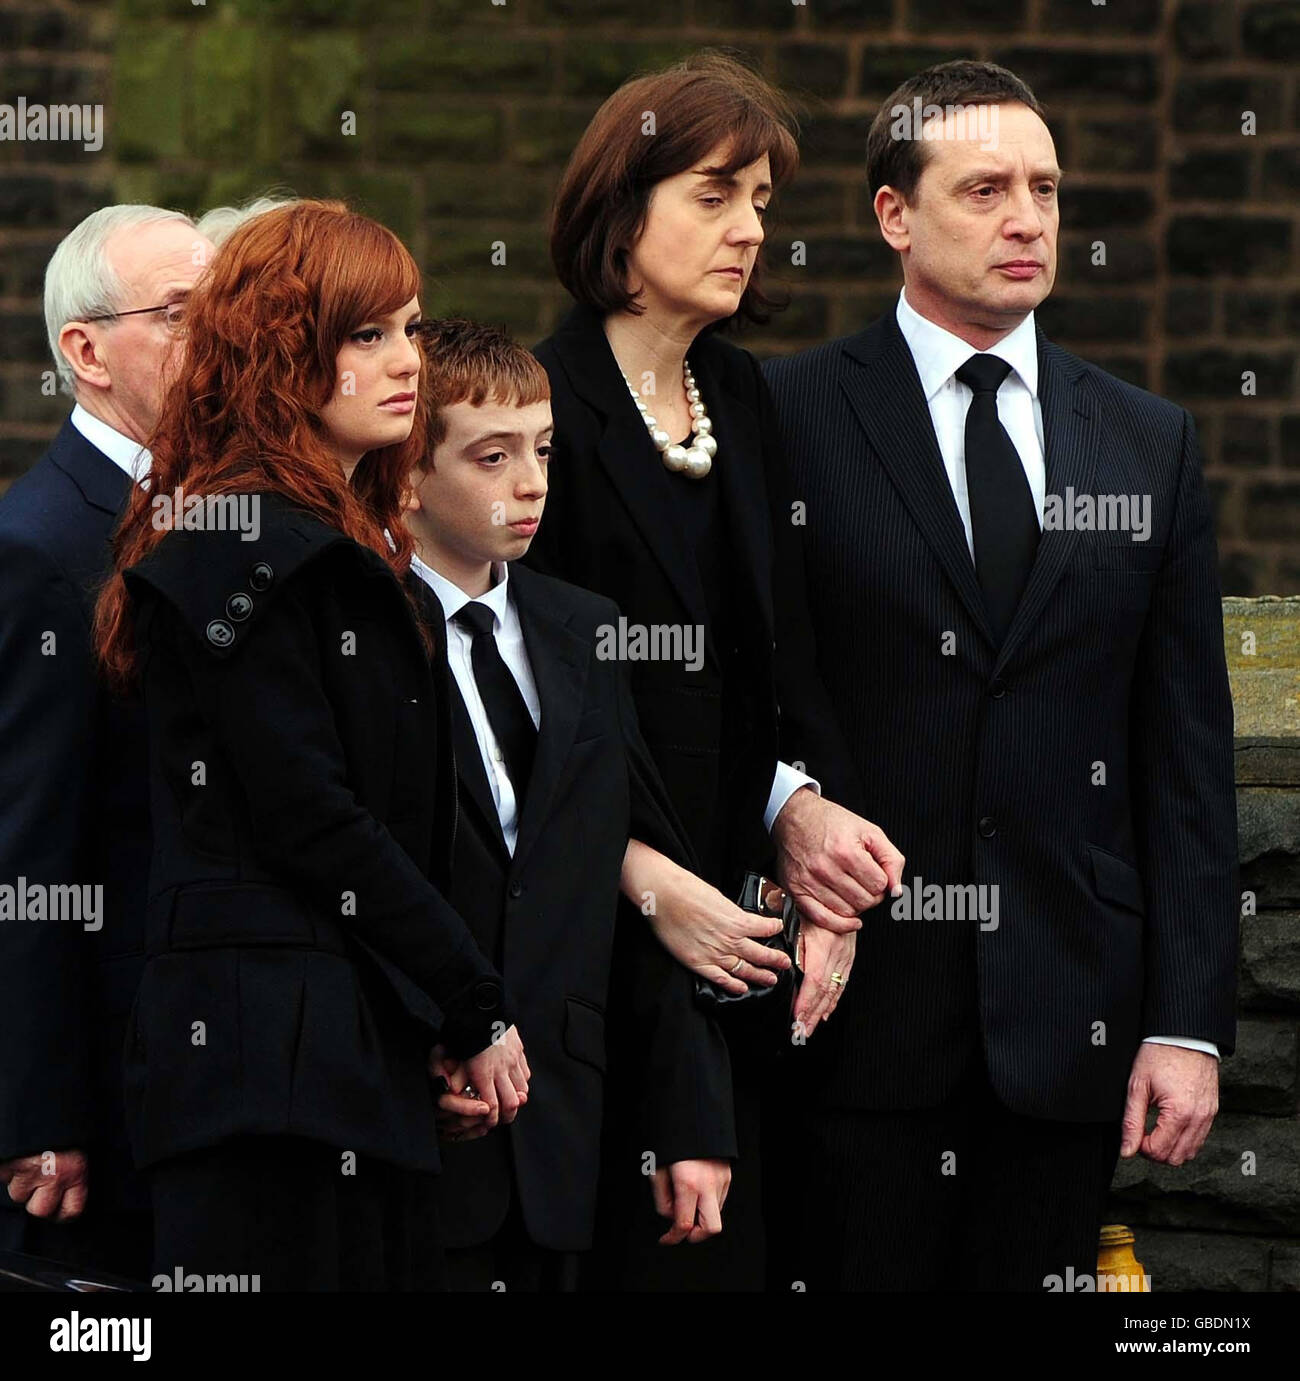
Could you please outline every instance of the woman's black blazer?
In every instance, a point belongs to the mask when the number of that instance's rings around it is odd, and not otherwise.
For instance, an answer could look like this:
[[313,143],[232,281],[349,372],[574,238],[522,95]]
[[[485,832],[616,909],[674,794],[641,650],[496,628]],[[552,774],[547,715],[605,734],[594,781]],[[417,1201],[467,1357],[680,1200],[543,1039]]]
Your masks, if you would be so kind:
[[[714,471],[737,565],[733,584],[737,643],[732,664],[742,667],[738,697],[743,743],[736,762],[723,762],[723,653],[708,633],[703,667],[693,671],[684,661],[628,662],[640,726],[683,823],[699,851],[706,854],[721,781],[730,783],[725,804],[734,811],[724,875],[712,880],[731,889],[740,870],[767,866],[770,850],[762,819],[778,758],[804,767],[828,796],[856,809],[859,796],[854,769],[822,683],[809,619],[801,540],[803,514],[790,490],[768,391],[753,356],[708,331],[687,352],[719,445]],[[544,516],[526,561],[541,569],[613,598],[629,623],[709,626],[698,562],[675,523],[670,485],[693,482],[667,472],[655,452],[593,308],[578,305],[535,353],[549,373],[556,432]]]
[[382,558],[273,494],[262,494],[259,539],[245,542],[239,532],[174,530],[125,577],[133,605],[149,731],[154,844],[146,925],[148,959],[125,1044],[128,1126],[139,1166],[236,1135],[293,1134],[421,1170],[438,1168],[437,1139],[426,1058],[436,1038],[463,1056],[487,1046],[498,1023],[511,1021],[501,980],[428,875],[445,878],[452,843],[454,780],[439,756],[439,725],[447,708],[402,589]]

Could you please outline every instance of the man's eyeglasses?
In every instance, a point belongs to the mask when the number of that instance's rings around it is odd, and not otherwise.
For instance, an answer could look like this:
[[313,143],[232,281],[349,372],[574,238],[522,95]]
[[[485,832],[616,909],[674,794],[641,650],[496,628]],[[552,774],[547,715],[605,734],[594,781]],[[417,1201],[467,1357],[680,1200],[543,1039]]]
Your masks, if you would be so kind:
[[80,320],[89,321],[111,320],[132,315],[160,312],[165,314],[163,319],[166,329],[173,334],[180,334],[184,328],[186,317],[186,304],[182,301],[157,306],[82,318]]

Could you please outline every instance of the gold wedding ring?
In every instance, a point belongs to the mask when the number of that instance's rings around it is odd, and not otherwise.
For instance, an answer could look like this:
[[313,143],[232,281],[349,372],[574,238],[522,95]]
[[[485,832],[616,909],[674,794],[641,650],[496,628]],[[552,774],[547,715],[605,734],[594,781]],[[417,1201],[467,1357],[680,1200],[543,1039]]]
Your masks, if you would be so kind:
[[830,982],[838,986],[841,986],[846,982],[842,974],[838,972],[832,972],[829,977]]
[[739,969],[743,963],[743,958],[737,958],[736,964],[729,972],[731,976],[735,976]]

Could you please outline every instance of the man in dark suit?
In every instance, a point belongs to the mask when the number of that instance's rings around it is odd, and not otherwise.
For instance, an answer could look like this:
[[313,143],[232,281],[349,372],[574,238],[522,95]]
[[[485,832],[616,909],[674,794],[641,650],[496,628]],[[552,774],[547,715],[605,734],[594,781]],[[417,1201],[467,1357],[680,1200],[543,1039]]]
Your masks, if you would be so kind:
[[[0,621],[0,881],[14,890],[11,915],[0,897],[0,1130],[0,1246],[141,1278],[150,1264],[148,1196],[131,1167],[122,1113],[121,1037],[143,964],[143,912],[150,852],[146,737],[141,706],[109,697],[96,672],[89,633],[95,595],[110,562],[110,537],[133,480],[147,475],[149,458],[143,446],[154,425],[177,342],[184,299],[212,250],[187,217],[151,206],[119,206],[96,211],[62,241],[46,270],[45,311],[58,377],[76,405],[46,455],[0,499],[0,564],[5,574]],[[36,920],[16,903],[60,886],[75,888],[84,905]]]
[[1184,410],[1106,374],[1049,343],[1032,319],[1055,279],[1060,169],[1039,104],[1023,81],[993,64],[955,62],[908,80],[882,106],[868,140],[869,177],[882,235],[901,257],[905,285],[896,308],[860,334],[767,365],[798,494],[807,504],[807,572],[822,670],[866,787],[865,809],[907,850],[906,892],[865,924],[839,1022],[801,1054],[819,1106],[806,1130],[807,1174],[826,1209],[810,1213],[802,1263],[811,1285],[866,1289],[1043,1288],[1050,1276],[1095,1272],[1098,1225],[1117,1150],[1179,1165],[1197,1154],[1217,1110],[1217,1059],[1233,1047],[1236,908],[1232,727],[1212,526],[1192,420]]
[[[443,1223],[453,1289],[573,1289],[579,1253],[592,1245],[599,1171],[608,1025],[631,1030],[643,1113],[639,1154],[626,1173],[647,1179],[659,1212],[673,1221],[662,1242],[701,1241],[719,1230],[735,1144],[726,1048],[714,1026],[694,1005],[692,979],[656,941],[642,906],[731,905],[672,861],[691,856],[639,729],[620,665],[601,654],[602,631],[618,627],[618,608],[607,599],[512,563],[526,551],[544,507],[552,426],[546,373],[527,351],[493,328],[443,321],[430,335],[424,385],[432,414],[431,460],[416,476],[409,524],[420,552],[412,567],[435,633],[437,662],[448,682],[459,794],[449,898],[508,982],[529,1033],[530,1097],[511,1126],[494,1128],[455,1060],[437,1060],[452,1092],[444,1098]],[[619,886],[639,909],[618,908]]]

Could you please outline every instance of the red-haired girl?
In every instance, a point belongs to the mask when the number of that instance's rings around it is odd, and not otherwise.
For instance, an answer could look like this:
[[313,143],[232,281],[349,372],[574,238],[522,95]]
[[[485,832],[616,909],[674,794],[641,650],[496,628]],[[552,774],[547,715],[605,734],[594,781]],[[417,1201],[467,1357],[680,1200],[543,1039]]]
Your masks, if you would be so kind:
[[258,1276],[258,1289],[428,1289],[442,1285],[436,1202],[437,1138],[427,1060],[435,1040],[460,1059],[491,1120],[511,1120],[527,1093],[528,1068],[500,978],[441,894],[456,810],[443,730],[445,699],[430,667],[427,635],[402,584],[413,545],[401,518],[403,487],[423,438],[418,406],[419,270],[392,232],[336,203],[300,202],[271,211],[235,230],[188,301],[186,358],[151,442],[151,486],[135,493],[116,538],[116,569],[97,606],[96,643],[111,682],[140,681],[149,715],[154,849],[147,922],[148,959],[125,1049],[129,1132],[137,1163],[150,1173],[156,1220],[154,1277]]

